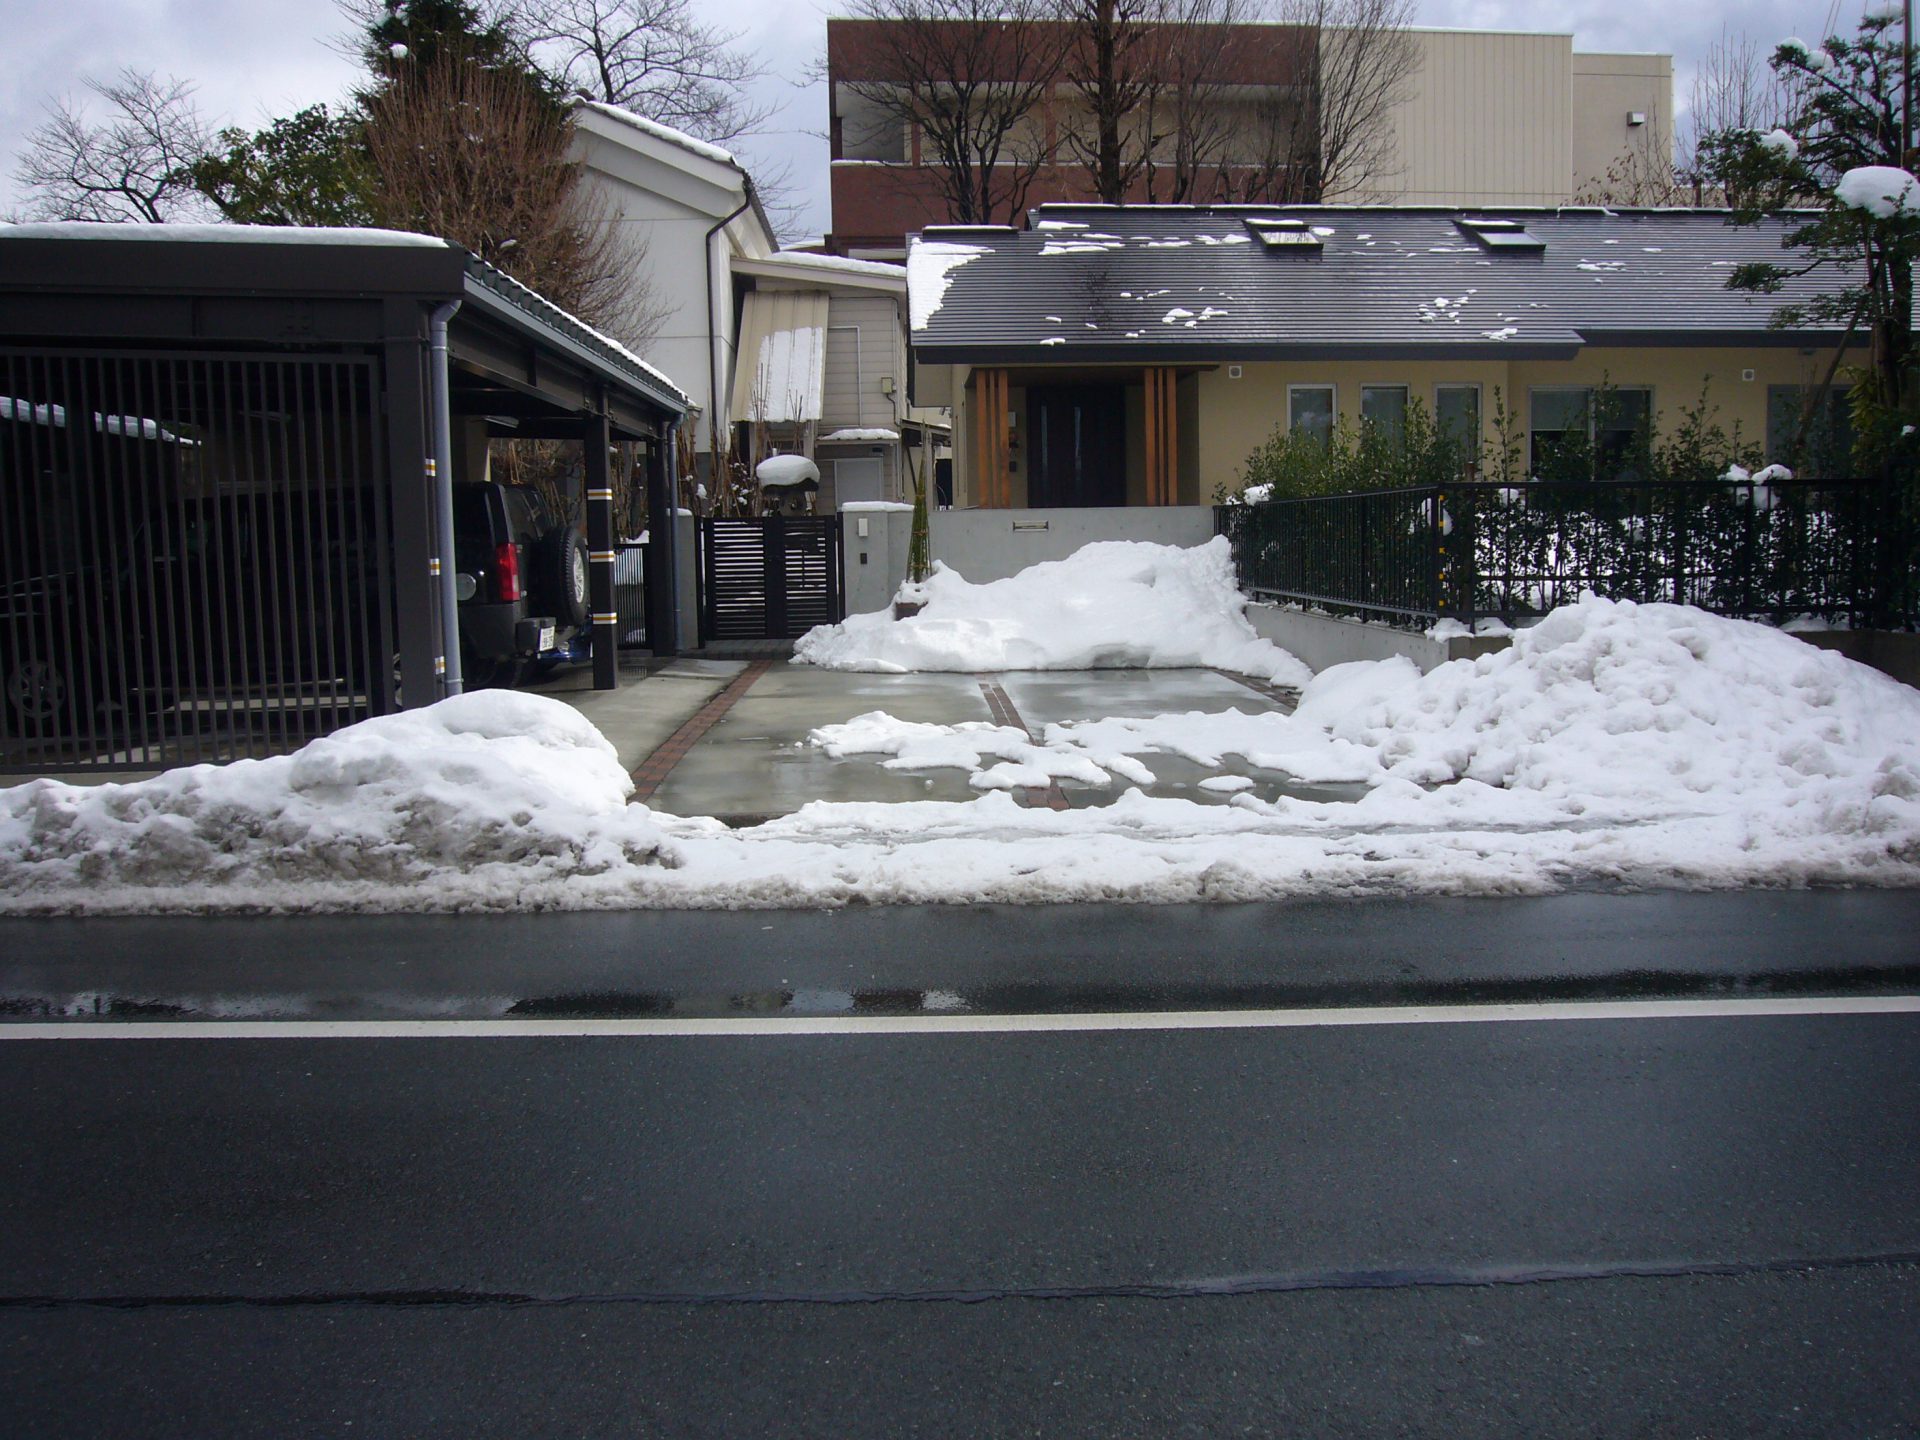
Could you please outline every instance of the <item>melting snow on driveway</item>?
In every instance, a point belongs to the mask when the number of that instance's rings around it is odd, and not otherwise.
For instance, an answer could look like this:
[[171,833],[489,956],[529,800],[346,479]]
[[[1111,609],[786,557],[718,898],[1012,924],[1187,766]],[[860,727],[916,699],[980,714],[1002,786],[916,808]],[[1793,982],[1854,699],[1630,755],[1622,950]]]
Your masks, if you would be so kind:
[[[255,909],[448,909],[809,906],[847,903],[1252,900],[1316,895],[1528,893],[1575,885],[1920,884],[1920,692],[1780,632],[1679,607],[1585,600],[1518,634],[1511,650],[1418,675],[1406,662],[1338,666],[1312,681],[1295,715],[1164,717],[1051,726],[1040,746],[1008,727],[914,727],[866,716],[840,738],[893,764],[958,764],[1021,786],[1038,774],[1091,784],[1096,768],[1122,793],[1109,806],[1060,812],[1025,808],[999,787],[964,803],[818,804],[746,831],[653,813],[636,804],[609,745],[569,707],[538,697],[490,691],[350,728],[285,758],[175,771],[151,781],[83,788],[43,780],[0,793],[0,907],[18,912]],[[1144,796],[1126,770],[1162,749],[1235,771],[1234,759],[1365,784],[1357,802],[1264,801],[1242,790],[1205,802]]]

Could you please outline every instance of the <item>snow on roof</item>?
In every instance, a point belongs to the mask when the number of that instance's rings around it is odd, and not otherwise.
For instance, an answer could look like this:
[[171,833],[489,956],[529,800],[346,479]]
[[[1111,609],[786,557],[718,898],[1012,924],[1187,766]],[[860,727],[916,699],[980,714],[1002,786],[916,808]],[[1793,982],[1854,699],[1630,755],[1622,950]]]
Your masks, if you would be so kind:
[[582,98],[576,102],[578,106],[711,161],[744,171],[744,167],[731,152],[679,130],[618,106]]
[[750,259],[746,263],[766,264],[773,263],[902,280],[906,279],[906,269],[903,265],[802,251],[780,250],[769,256]]
[[[93,428],[102,433],[127,436],[137,431],[142,438],[171,441],[187,447],[200,443],[176,434],[153,419],[127,415],[109,415],[93,412]],[[55,428],[65,428],[67,424],[67,409],[63,405],[42,403],[0,396],[0,418]]]
[[939,310],[951,280],[951,272],[990,251],[990,247],[955,241],[915,237],[910,246],[907,264],[908,287],[910,306],[910,329],[922,330]]
[[219,224],[154,224],[70,221],[11,224],[0,222],[0,239],[38,239],[221,243],[429,248],[448,249],[459,248],[439,237],[386,229],[355,227],[315,227]]
[[861,428],[856,427],[838,429],[821,437],[818,443],[897,442],[900,438],[898,432],[889,428]]
[[818,482],[821,476],[817,465],[805,456],[780,454],[769,456],[760,462],[754,472],[761,488],[785,487]]
[[488,280],[500,288],[507,288],[529,297],[540,306],[555,311],[584,333],[619,356],[622,360],[648,375],[671,394],[686,402],[690,398],[685,391],[658,369],[621,343],[557,306],[536,291],[497,268],[472,256],[469,263],[485,270]]

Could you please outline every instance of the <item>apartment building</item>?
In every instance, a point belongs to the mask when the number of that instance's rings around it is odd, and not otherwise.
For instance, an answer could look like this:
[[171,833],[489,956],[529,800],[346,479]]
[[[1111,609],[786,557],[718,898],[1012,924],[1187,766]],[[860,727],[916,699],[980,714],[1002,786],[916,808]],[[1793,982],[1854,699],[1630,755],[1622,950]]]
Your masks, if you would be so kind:
[[[1411,81],[1387,120],[1383,159],[1364,185],[1328,193],[1325,201],[1345,203],[1554,205],[1567,202],[1631,150],[1664,157],[1672,134],[1672,64],[1670,55],[1576,53],[1571,35],[1420,29],[1408,32],[1416,55]],[[827,57],[831,119],[831,250],[863,258],[898,259],[911,232],[951,221],[926,137],[891,117],[879,96],[891,46],[887,22],[829,19]],[[1186,193],[1170,193],[1165,164],[1148,165],[1129,189],[1129,202],[1283,198],[1244,192],[1248,173],[1272,162],[1270,134],[1277,115],[1299,124],[1303,80],[1328,40],[1303,26],[1260,25],[1222,28],[1219,49],[1225,68],[1209,76],[1207,105],[1231,111],[1226,127],[1234,137]],[[1038,166],[1023,199],[992,219],[1017,224],[1029,204],[1093,201],[1098,196],[1064,140],[1078,121],[1075,96],[1056,85],[1010,142]],[[1017,77],[1020,57],[1008,54],[994,60]],[[1155,119],[1154,133],[1167,133],[1167,121]]]

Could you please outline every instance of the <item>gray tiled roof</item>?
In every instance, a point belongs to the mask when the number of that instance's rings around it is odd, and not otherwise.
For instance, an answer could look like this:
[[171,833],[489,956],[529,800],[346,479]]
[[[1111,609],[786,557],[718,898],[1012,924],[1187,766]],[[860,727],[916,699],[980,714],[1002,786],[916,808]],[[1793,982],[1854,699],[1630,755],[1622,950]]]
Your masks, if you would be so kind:
[[[1522,358],[1566,356],[1585,344],[1807,344],[1809,332],[1769,330],[1769,317],[1780,303],[1835,285],[1834,276],[1793,282],[1780,296],[1757,296],[1724,289],[1732,264],[1782,258],[1781,239],[1797,222],[1781,219],[1735,228],[1723,212],[1349,207],[1152,207],[1044,206],[1031,213],[1029,229],[930,230],[914,241],[963,242],[983,252],[946,272],[946,294],[911,338],[920,362],[1034,363],[1365,356]],[[1455,222],[1477,216],[1510,218],[1545,247],[1536,253],[1489,252]],[[1298,219],[1322,241],[1319,247],[1269,248],[1251,233],[1245,219],[1263,215]]]

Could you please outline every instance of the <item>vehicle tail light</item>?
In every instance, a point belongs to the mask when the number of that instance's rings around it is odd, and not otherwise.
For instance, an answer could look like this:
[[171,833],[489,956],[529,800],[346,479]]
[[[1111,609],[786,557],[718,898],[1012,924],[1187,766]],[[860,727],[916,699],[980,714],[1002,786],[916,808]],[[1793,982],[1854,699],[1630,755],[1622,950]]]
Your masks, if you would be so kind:
[[523,598],[523,592],[518,547],[513,541],[498,545],[496,560],[497,589],[499,602],[517,601]]

